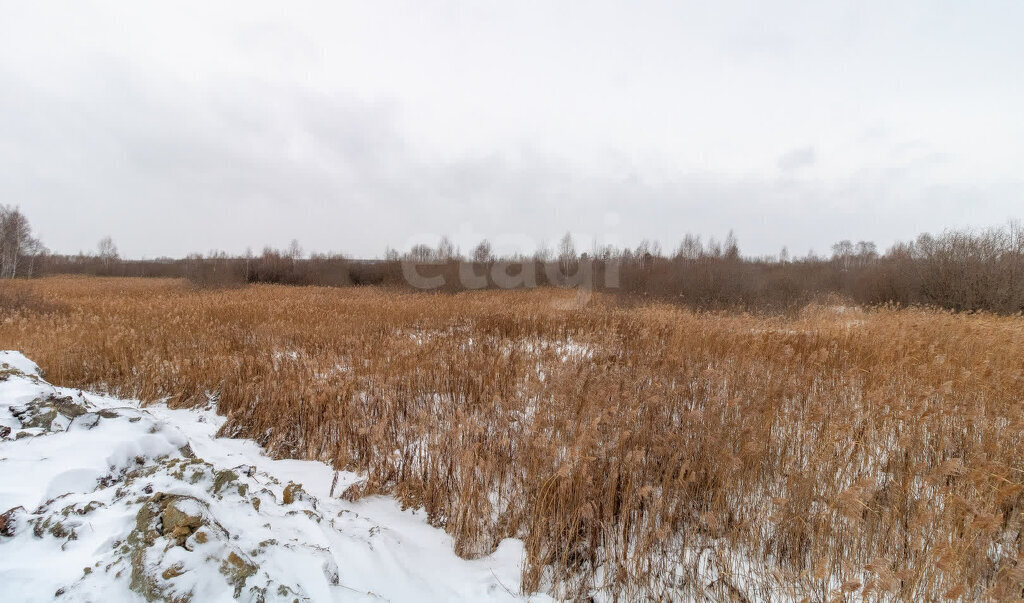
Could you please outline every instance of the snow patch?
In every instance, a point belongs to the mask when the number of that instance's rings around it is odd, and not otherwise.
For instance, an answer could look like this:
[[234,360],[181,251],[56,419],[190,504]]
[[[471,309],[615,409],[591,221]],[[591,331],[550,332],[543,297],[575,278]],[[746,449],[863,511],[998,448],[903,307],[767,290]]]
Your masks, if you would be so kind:
[[36,364],[21,353],[16,351],[0,351],[0,370],[7,369],[13,369],[27,375],[33,375],[39,377],[44,376],[41,370]]
[[59,594],[62,601],[190,599],[196,601],[258,600],[341,601],[359,600],[498,601],[524,598],[519,590],[524,554],[521,541],[504,540],[492,555],[472,561],[456,557],[448,534],[427,524],[423,512],[401,508],[393,498],[372,497],[353,503],[337,497],[362,476],[333,470],[321,462],[269,459],[253,441],[219,438],[215,435],[225,420],[211,409],[176,410],[49,385],[35,364],[18,352],[0,352],[0,511],[5,523],[0,533],[0,582],[5,600],[49,601]]

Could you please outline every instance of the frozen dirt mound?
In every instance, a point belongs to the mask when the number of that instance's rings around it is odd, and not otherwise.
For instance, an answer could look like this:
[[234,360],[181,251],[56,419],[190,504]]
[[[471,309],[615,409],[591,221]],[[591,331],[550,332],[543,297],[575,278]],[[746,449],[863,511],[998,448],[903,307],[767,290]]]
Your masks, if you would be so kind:
[[0,352],[0,590],[8,601],[54,600],[83,601],[137,600],[160,601],[506,600],[517,599],[523,554],[521,542],[507,539],[490,557],[469,561],[454,556],[449,536],[427,524],[422,513],[401,510],[391,498],[373,498],[351,504],[336,496],[360,477],[352,473],[335,473],[322,463],[270,460],[253,442],[215,437],[222,420],[213,410],[171,410],[49,385],[36,365],[17,352]]

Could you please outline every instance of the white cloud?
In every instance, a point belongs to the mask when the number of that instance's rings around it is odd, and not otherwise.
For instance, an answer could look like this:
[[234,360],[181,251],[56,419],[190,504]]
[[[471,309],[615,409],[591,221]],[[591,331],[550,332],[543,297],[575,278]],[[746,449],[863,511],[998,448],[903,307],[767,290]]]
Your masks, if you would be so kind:
[[1024,156],[1024,84],[1017,74],[1024,47],[1013,27],[1024,13],[1020,4],[844,3],[701,3],[523,2],[492,4],[387,0],[373,3],[5,3],[0,21],[0,201],[20,204],[54,250],[90,249],[101,234],[112,233],[126,255],[147,256],[284,244],[297,236],[307,248],[373,255],[420,232],[455,233],[466,223],[486,237],[514,233],[551,241],[567,229],[601,233],[608,213],[623,216],[609,236],[627,243],[654,237],[670,248],[686,230],[719,235],[734,227],[748,253],[826,246],[840,238],[891,240],[949,226],[995,223],[1021,215],[1019,157]]

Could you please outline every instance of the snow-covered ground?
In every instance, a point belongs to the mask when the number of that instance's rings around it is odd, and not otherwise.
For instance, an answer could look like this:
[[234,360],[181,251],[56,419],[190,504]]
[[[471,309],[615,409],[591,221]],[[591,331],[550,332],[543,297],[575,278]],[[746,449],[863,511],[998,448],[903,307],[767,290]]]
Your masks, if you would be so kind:
[[0,600],[5,601],[240,600],[326,601],[343,600],[433,601],[518,599],[523,553],[522,542],[508,539],[489,557],[466,561],[454,555],[450,536],[426,523],[423,513],[402,509],[391,498],[371,497],[352,504],[337,496],[361,477],[347,471],[336,474],[323,463],[269,459],[252,441],[215,437],[222,420],[213,409],[173,410],[49,385],[33,362],[16,352],[0,352]]

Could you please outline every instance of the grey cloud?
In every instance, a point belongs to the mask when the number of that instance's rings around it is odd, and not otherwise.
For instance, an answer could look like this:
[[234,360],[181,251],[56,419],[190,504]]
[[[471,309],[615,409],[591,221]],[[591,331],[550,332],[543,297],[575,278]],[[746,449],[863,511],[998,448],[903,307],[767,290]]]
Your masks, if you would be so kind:
[[[669,250],[688,231],[721,238],[733,227],[746,253],[770,253],[787,244],[796,252],[805,246],[823,250],[840,237],[875,238],[882,245],[945,225],[923,218],[937,202],[946,214],[972,222],[986,216],[1001,222],[996,207],[964,212],[962,198],[998,199],[1024,190],[1018,181],[988,191],[978,187],[929,188],[913,182],[913,167],[862,170],[839,182],[681,172],[659,180],[640,177],[628,160],[602,174],[582,175],[564,160],[525,147],[442,160],[413,148],[398,126],[400,109],[391,103],[369,103],[350,97],[241,79],[189,91],[183,97],[167,98],[145,76],[129,71],[95,78],[103,84],[81,93],[74,103],[91,108],[86,115],[67,101],[25,89],[20,98],[0,103],[40,108],[28,120],[4,130],[4,138],[20,148],[21,169],[0,172],[0,190],[21,202],[52,248],[64,251],[92,248],[98,232],[112,232],[124,252],[134,256],[177,255],[219,247],[240,252],[245,246],[282,245],[297,236],[307,249],[337,250],[357,255],[378,255],[386,244],[401,245],[415,234],[456,234],[464,224],[481,237],[520,234],[533,241],[554,241],[566,230],[629,246],[644,238],[657,239]],[[787,152],[779,161],[779,168],[789,172],[815,163],[816,149],[807,146]],[[606,225],[609,214],[621,218],[613,228]],[[88,153],[68,153],[67,149],[89,149]],[[46,118],[58,117],[46,128]]]
[[[745,81],[737,64],[673,63],[694,54],[654,45],[632,62],[624,45],[620,67],[635,75],[640,99],[604,106],[585,79],[564,83],[548,77],[551,91],[508,88],[504,106],[491,107],[494,97],[480,96],[480,115],[451,122],[467,131],[498,114],[535,137],[466,142],[457,136],[441,142],[409,127],[421,100],[439,101],[416,88],[384,95],[356,76],[348,90],[348,73],[331,81],[291,77],[292,71],[332,65],[322,40],[301,25],[253,26],[233,36],[278,78],[252,69],[213,69],[199,77],[184,70],[161,69],[161,62],[124,44],[39,73],[26,68],[13,53],[0,56],[0,203],[19,203],[51,249],[69,252],[92,248],[101,234],[112,233],[123,253],[137,257],[285,244],[295,236],[309,249],[372,256],[419,233],[458,234],[465,224],[474,237],[518,233],[532,240],[554,242],[567,229],[632,245],[643,238],[660,240],[667,250],[687,231],[721,237],[734,227],[747,254],[826,247],[839,238],[874,239],[880,244],[947,226],[1002,222],[1018,206],[1024,187],[1019,180],[984,171],[957,178],[935,168],[938,160],[954,166],[961,157],[1007,156],[1002,147],[946,142],[924,148],[900,149],[898,141],[934,136],[925,126],[906,132],[897,115],[857,115],[850,128],[886,123],[885,136],[855,137],[844,150],[817,141],[839,140],[843,131],[788,133],[787,126],[748,132],[743,118],[760,111],[787,120],[795,103],[844,98],[842,88],[826,91],[809,77],[814,98],[785,94],[784,83],[800,80],[801,62],[771,92],[775,100],[754,98],[739,104],[748,114],[709,113],[730,82]],[[748,44],[755,54],[785,55],[798,62],[809,43],[799,28],[775,25],[762,37],[753,29]],[[599,136],[601,148],[567,128],[566,146],[544,144],[551,122],[532,123],[566,90],[578,94],[579,111],[559,113],[563,122]],[[483,89],[474,77],[498,73],[442,55],[452,66],[439,72],[452,104]],[[684,159],[724,140],[733,142],[711,149],[721,162],[698,170]],[[379,67],[419,66],[416,53],[437,49],[412,47]],[[674,90],[667,74],[686,74],[678,80],[710,82],[698,92]],[[516,63],[511,53],[503,67],[544,74],[544,64]],[[840,168],[826,176],[819,174],[819,155]],[[466,66],[477,68],[463,82],[453,75]],[[570,54],[553,75],[571,74]],[[604,48],[580,40],[580,54]],[[639,32],[651,25],[632,12]],[[651,133],[640,146],[629,133]],[[637,115],[633,107],[664,107]],[[357,62],[377,66],[369,53]],[[810,139],[816,146],[786,147]],[[678,38],[668,23],[666,41]],[[757,69],[780,69],[781,61]],[[832,68],[824,56],[817,68]]]
[[811,166],[816,162],[817,156],[815,148],[811,146],[791,150],[779,157],[777,164],[780,169],[786,172],[792,172],[804,167]]

